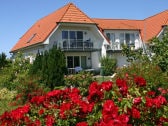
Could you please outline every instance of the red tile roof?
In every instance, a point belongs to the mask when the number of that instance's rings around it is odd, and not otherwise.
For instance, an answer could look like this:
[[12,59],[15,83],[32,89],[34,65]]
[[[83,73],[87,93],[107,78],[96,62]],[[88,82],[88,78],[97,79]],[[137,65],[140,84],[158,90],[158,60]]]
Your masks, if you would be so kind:
[[140,30],[140,33],[142,38],[144,42],[147,42],[152,38],[158,35],[162,29],[162,26],[168,25],[168,10],[167,10],[153,16],[147,18],[143,20],[137,20],[119,19],[93,19],[98,25],[100,27],[105,30],[115,30],[119,29],[126,30]]
[[138,20],[134,20],[120,19],[99,19],[95,18],[93,19],[98,25],[98,26],[105,30],[114,29],[114,30],[119,29],[131,30],[135,30],[139,29],[138,24],[138,23],[143,21]]
[[80,23],[93,23],[95,24],[91,19],[73,4],[71,2],[63,7],[39,20],[25,33],[11,50],[11,52],[15,51],[19,49],[44,42],[46,39],[54,29],[55,29],[59,22],[63,22]]
[[145,25],[141,26],[142,32],[145,34],[141,36],[143,37],[142,38],[146,41],[147,41],[156,36],[160,33],[163,27],[163,26],[168,25],[167,20],[168,22],[168,10],[164,11],[160,13],[153,16],[149,17],[144,20],[144,24]]
[[72,3],[69,3],[56,11],[41,19],[36,22],[20,39],[11,50],[11,52],[13,52],[23,48],[38,44],[43,43],[54,29],[59,25],[57,24],[61,22],[74,23],[82,23],[97,24],[100,29],[103,30],[113,29],[132,30],[140,30],[142,39],[145,41],[147,41],[158,34],[161,30],[163,25],[168,25],[168,10],[165,11],[150,17],[143,20],[138,20],[118,19],[102,19],[94,18],[92,19],[90,18]]

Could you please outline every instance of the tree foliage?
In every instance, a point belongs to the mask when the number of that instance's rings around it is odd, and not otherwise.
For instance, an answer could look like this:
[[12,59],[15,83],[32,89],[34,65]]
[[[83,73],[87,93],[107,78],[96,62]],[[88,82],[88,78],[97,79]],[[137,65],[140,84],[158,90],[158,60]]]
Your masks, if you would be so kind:
[[55,46],[53,48],[48,51],[45,51],[44,54],[37,54],[37,55],[31,69],[31,74],[35,74],[40,76],[43,83],[47,86],[52,90],[53,90],[55,86],[60,86],[64,85],[64,75],[66,72],[66,66],[64,53],[59,49]]
[[7,63],[6,54],[2,52],[0,55],[0,69],[2,69],[6,64]]
[[104,75],[106,76],[107,75],[112,75],[114,72],[116,68],[117,62],[117,60],[113,58],[107,57],[102,57],[101,60],[101,64],[102,68],[101,68],[103,71],[102,70],[103,74]]
[[156,37],[150,40],[151,42],[151,44],[150,49],[153,55],[152,54],[152,58],[153,62],[154,62],[161,68],[163,72],[166,72],[168,69],[168,28],[167,28],[162,36],[162,38],[158,38]]

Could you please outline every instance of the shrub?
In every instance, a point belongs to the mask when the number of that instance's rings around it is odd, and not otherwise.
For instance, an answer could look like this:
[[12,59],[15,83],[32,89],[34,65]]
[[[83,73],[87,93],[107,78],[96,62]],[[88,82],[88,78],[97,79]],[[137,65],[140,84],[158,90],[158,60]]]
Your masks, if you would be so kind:
[[82,94],[78,88],[67,88],[56,90],[51,91],[44,95],[40,96],[36,96],[31,99],[29,103],[28,103],[23,106],[9,112],[6,112],[0,116],[0,125],[48,125],[52,126],[55,125],[59,126],[66,125],[64,126],[74,125],[78,126],[82,125],[91,126],[111,126],[115,125],[120,126],[120,125],[124,126],[135,125],[139,126],[142,125],[159,125],[159,126],[168,124],[168,109],[166,96],[168,92],[168,89],[158,88],[157,91],[159,92],[154,91],[147,86],[148,84],[145,79],[141,76],[137,75],[131,76],[128,72],[126,77],[122,78],[118,78],[113,82],[109,81],[99,84],[96,82],[92,82],[88,88],[88,95],[84,97],[80,95]]
[[55,46],[48,51],[45,51],[44,54],[40,54],[38,53],[32,66],[30,69],[30,75],[34,75],[39,76],[41,81],[48,87],[52,90],[56,87],[59,86],[63,86],[64,84],[64,75],[66,72],[66,65],[64,53],[59,49]]
[[39,78],[35,76],[27,76],[26,79],[25,79],[20,82],[22,84],[17,85],[17,86],[16,90],[18,91],[17,97],[16,95],[15,100],[17,103],[18,104],[24,104],[29,101],[32,97],[36,96],[40,96],[46,93],[46,91],[50,91],[49,90],[47,87],[46,88],[44,84],[40,83],[39,82]]
[[114,72],[116,68],[117,62],[117,60],[109,57],[103,57],[101,60],[101,67],[103,68],[100,68],[104,71],[100,71],[104,73],[100,73],[106,76],[108,75],[112,75]]
[[168,78],[166,74],[162,72],[162,70],[155,64],[148,62],[143,62],[137,63],[135,62],[126,67],[119,68],[115,71],[117,72],[116,78],[120,78],[121,77],[123,78],[129,74],[129,76],[133,76],[138,74],[139,75],[145,78],[148,84],[148,86],[154,89],[157,89],[159,87],[163,87],[168,88],[167,82],[168,84]]
[[93,79],[93,74],[89,73],[91,72],[81,71],[80,73],[72,75],[66,75],[65,78],[65,85],[68,87],[72,87],[70,86],[74,87],[78,87],[81,91],[83,96],[87,95],[88,91],[87,93],[87,88],[85,88],[89,86],[91,82],[95,81],[94,77]]
[[16,108],[16,106],[12,106],[12,104],[11,104],[16,96],[17,95],[17,91],[11,91],[6,88],[2,88],[1,90],[0,88],[0,114],[4,113],[5,111],[9,111],[15,108]]

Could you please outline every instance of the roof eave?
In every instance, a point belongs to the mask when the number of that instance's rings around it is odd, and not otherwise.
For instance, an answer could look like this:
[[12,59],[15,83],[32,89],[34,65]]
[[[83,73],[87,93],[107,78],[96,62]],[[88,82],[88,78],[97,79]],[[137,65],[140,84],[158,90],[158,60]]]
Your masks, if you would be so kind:
[[9,53],[13,53],[27,49],[41,45],[42,45],[42,46],[46,44],[42,44],[45,42],[38,42],[38,43],[31,45],[26,46],[21,48],[15,49],[10,51]]

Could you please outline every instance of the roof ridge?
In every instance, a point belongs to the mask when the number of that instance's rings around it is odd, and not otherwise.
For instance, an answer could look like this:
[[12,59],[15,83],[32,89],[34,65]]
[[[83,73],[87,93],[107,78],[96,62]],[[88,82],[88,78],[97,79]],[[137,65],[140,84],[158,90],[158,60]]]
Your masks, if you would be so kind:
[[77,9],[81,12],[89,19],[94,23],[96,24],[96,22],[91,19],[93,18],[91,18],[82,11],[76,6],[74,5]]
[[62,16],[59,21],[62,22],[60,21],[64,20],[64,17],[68,16],[66,15],[71,8],[73,8],[77,11],[81,13],[86,19],[93,23],[96,23],[88,16],[79,8],[74,4],[73,3],[69,3],[67,8],[63,15]]
[[59,20],[59,23],[65,15],[68,10],[71,4],[72,5],[74,4],[70,2],[71,3],[64,5],[66,6],[61,7],[63,8],[67,6],[66,10]]
[[110,18],[91,18],[94,20],[123,20],[136,21],[144,21],[141,19],[118,19],[114,18],[116,19]]

